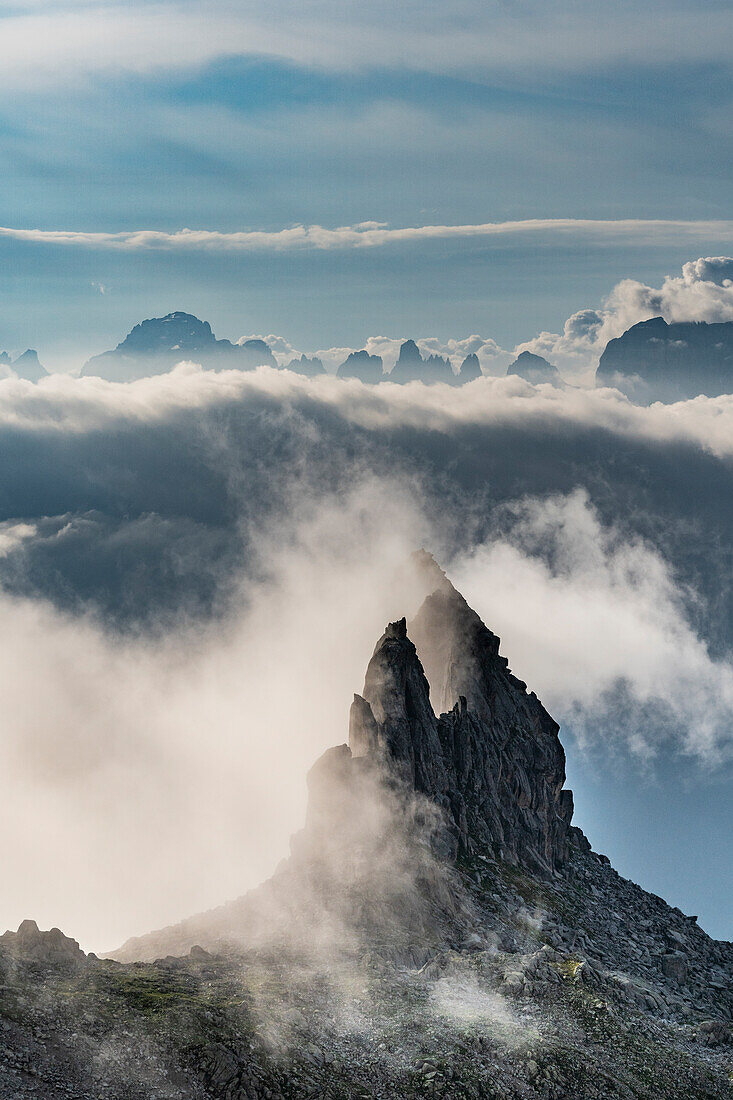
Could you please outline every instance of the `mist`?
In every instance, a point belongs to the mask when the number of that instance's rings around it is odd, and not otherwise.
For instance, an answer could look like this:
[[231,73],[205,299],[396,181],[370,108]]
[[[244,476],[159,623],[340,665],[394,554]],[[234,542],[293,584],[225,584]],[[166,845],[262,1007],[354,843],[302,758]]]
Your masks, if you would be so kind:
[[[414,548],[429,547],[501,641],[511,665],[588,751],[609,741],[648,767],[661,755],[688,753],[697,769],[713,769],[729,758],[733,679],[725,542],[732,516],[722,504],[730,482],[729,398],[637,409],[613,391],[560,393],[514,380],[481,380],[457,391],[417,386],[371,388],[327,378],[311,382],[282,371],[213,374],[185,366],[166,376],[125,385],[54,377],[36,386],[4,380],[0,449],[7,473],[2,493],[0,634],[4,769],[0,784],[0,826],[14,839],[5,856],[2,924],[11,928],[27,917],[70,931],[88,949],[109,950],[129,937],[240,896],[272,873],[305,818],[307,770],[325,749],[346,740],[349,704],[386,622],[414,612],[401,567]],[[689,531],[709,516],[708,536],[690,551]],[[685,473],[671,489],[669,468]]]

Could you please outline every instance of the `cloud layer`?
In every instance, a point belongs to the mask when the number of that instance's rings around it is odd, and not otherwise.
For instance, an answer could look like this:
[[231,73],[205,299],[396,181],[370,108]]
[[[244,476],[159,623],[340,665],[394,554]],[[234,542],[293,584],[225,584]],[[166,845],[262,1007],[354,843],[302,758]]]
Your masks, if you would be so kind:
[[513,668],[590,747],[612,743],[648,762],[655,754],[685,752],[711,768],[729,755],[732,697],[729,548],[733,518],[723,503],[733,494],[733,398],[637,409],[614,391],[554,391],[512,379],[481,379],[461,390],[306,379],[273,369],[215,374],[187,365],[170,374],[126,385],[56,376],[38,384],[0,381],[0,580],[0,691],[4,701],[0,828],[16,839],[4,862],[3,922],[13,926],[26,916],[69,928],[90,947],[102,947],[236,895],[268,874],[302,819],[305,770],[323,748],[344,741],[349,703],[385,621],[415,611],[399,578],[399,565],[416,545],[431,547],[502,641]]
[[436,72],[466,71],[480,80],[490,70],[505,72],[530,63],[550,72],[570,67],[580,71],[602,64],[658,63],[730,60],[723,46],[731,29],[728,11],[709,3],[703,20],[694,6],[681,0],[673,4],[651,3],[643,11],[623,2],[612,25],[601,37],[597,29],[605,9],[595,0],[580,9],[566,0],[546,4],[528,3],[519,14],[499,4],[478,5],[467,0],[449,17],[441,10],[426,12],[423,5],[408,2],[397,15],[393,4],[380,0],[365,10],[324,0],[296,13],[281,0],[263,11],[261,5],[218,0],[203,17],[198,5],[182,0],[164,0],[156,5],[110,0],[36,0],[12,5],[3,17],[3,39],[7,47],[6,80],[12,84],[30,82],[32,68],[46,80],[77,80],[82,74],[122,69],[139,74],[202,65],[221,55],[273,55],[304,64],[347,70],[396,65]]
[[616,219],[539,218],[525,220],[456,225],[432,225],[391,227],[384,223],[369,221],[333,228],[316,225],[296,225],[272,231],[256,230],[229,232],[183,228],[172,232],[150,229],[110,232],[0,227],[0,237],[23,242],[49,245],[138,251],[149,250],[216,250],[237,251],[375,248],[392,244],[424,241],[548,234],[603,240],[655,244],[716,237],[725,242],[733,240],[733,220]]

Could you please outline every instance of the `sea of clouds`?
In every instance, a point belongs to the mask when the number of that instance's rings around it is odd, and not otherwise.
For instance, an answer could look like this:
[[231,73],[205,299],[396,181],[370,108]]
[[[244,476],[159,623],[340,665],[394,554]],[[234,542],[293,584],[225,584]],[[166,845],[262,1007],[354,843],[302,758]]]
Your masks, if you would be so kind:
[[512,667],[589,749],[608,739],[646,765],[660,753],[685,753],[708,769],[730,758],[733,679],[729,549],[733,535],[733,396],[638,409],[615,391],[534,387],[518,379],[481,379],[465,387],[369,386],[326,377],[312,381],[275,369],[213,374],[188,363],[167,375],[128,384],[55,376],[35,385],[10,379],[0,382],[0,579],[0,690],[3,712],[0,830],[15,838],[4,859],[4,919],[10,926],[27,916],[72,930],[87,946],[104,947],[240,893],[269,874],[303,820],[306,770],[324,748],[345,741],[349,703],[386,621],[415,611],[397,578],[406,556],[419,545],[429,547],[501,641]]

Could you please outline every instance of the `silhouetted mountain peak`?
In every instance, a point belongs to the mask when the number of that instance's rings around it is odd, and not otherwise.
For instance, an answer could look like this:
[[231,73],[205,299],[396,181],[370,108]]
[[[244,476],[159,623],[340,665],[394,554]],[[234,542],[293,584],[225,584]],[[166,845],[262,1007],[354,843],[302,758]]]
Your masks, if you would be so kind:
[[543,357],[523,350],[507,370],[507,376],[516,375],[535,385],[540,384],[562,385],[562,380],[558,369]]
[[288,363],[286,369],[299,374],[309,377],[316,377],[326,373],[322,360],[318,356],[309,357],[302,353],[300,358],[295,358]]
[[17,377],[35,383],[46,377],[48,373],[40,362],[36,350],[32,349],[28,349],[20,356],[12,362],[12,368]]
[[372,355],[363,349],[349,353],[347,359],[337,368],[337,376],[341,378],[354,378],[369,384],[380,383],[383,379],[383,359],[377,355]]
[[398,358],[392,371],[388,376],[388,380],[395,383],[403,384],[409,382],[418,381],[428,384],[438,382],[450,384],[457,384],[458,380],[453,371],[449,360],[433,353],[424,359],[414,341],[410,339],[404,342],[401,346]]
[[461,365],[459,372],[458,379],[461,384],[483,377],[478,356],[472,352],[466,356]]
[[712,397],[733,392],[733,322],[683,322],[667,323],[661,316],[633,325],[620,337],[609,341],[601,357],[596,374],[596,385],[616,387],[634,400],[640,402],[685,400],[701,395]]
[[260,365],[277,366],[269,346],[261,339],[251,339],[235,344],[228,340],[215,338],[209,323],[185,312],[175,311],[163,317],[149,319],[137,324],[114,350],[92,357],[82,369],[82,376],[98,376],[111,381],[124,382],[167,372],[179,362],[189,359],[201,364],[204,368],[213,370],[236,369],[250,370]]
[[192,350],[198,351],[216,343],[210,324],[184,312],[177,311],[160,318],[152,318],[137,324],[117,347],[117,351],[132,353],[158,354],[162,352]]
[[397,361],[397,364],[414,363],[422,363],[422,356],[414,340],[408,339],[401,345]]

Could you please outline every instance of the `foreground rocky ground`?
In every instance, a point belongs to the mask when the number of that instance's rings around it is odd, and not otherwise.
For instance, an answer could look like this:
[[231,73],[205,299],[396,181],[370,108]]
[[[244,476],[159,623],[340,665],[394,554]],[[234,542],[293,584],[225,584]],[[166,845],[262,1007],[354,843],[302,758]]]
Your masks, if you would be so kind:
[[717,1100],[733,1096],[733,944],[710,940],[695,920],[619,876],[574,825],[557,725],[499,655],[499,643],[431,561],[418,558],[430,594],[409,631],[404,619],[389,625],[369,664],[364,690],[352,707],[349,744],[327,752],[309,776],[310,800],[305,828],[293,841],[292,856],[267,883],[242,899],[124,944],[109,960],[86,955],[60,931],[40,932],[32,921],[0,937],[0,1100],[300,1100],[440,1096],[470,1100]]
[[710,940],[691,919],[618,877],[602,858],[578,848],[566,877],[541,885],[515,869],[480,858],[459,872],[476,905],[474,926],[461,928],[461,941],[378,945],[370,952],[324,959],[276,951],[210,953],[195,947],[187,957],[126,964],[84,956],[71,940],[25,928],[20,943],[0,938],[0,1098],[26,1098],[255,1100],[259,1098],[445,1097],[558,1098],[717,1098],[733,1096],[733,995],[730,982],[733,947]]

